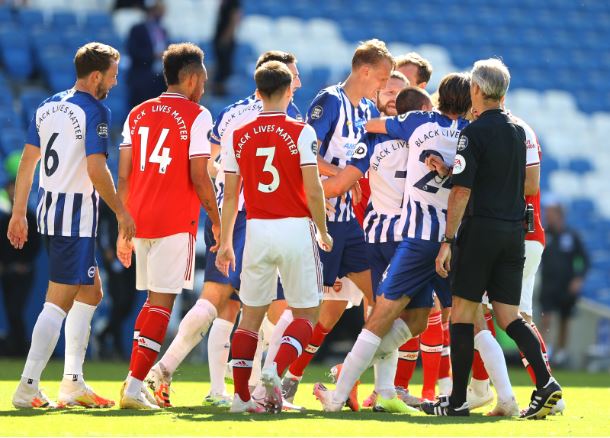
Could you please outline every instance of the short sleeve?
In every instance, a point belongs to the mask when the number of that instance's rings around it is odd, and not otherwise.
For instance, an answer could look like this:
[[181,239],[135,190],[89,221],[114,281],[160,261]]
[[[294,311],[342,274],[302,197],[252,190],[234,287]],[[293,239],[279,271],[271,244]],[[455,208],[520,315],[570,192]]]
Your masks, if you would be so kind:
[[301,113],[294,101],[291,101],[287,109],[287,115],[292,118],[293,118],[298,121],[303,121],[303,118]]
[[221,144],[222,158],[222,166],[225,173],[239,174],[239,167],[235,155],[233,141],[233,132],[227,132],[223,135]]
[[317,165],[317,157],[318,143],[315,130],[309,125],[305,124],[298,138],[297,145],[300,157],[300,166],[306,166]]
[[189,158],[205,157],[209,157],[211,153],[211,148],[208,134],[212,128],[212,118],[210,112],[203,107],[202,110],[193,123],[191,127],[189,151]]
[[110,142],[109,136],[110,112],[104,105],[93,105],[85,111],[86,115],[85,151],[87,156],[94,154],[107,154]]
[[462,130],[458,142],[458,151],[454,159],[452,175],[452,184],[468,188],[472,188],[476,174],[480,155],[481,147],[477,140],[476,136],[473,136],[471,126],[469,126]]
[[408,140],[411,136],[416,128],[421,125],[421,117],[417,117],[419,113],[413,112],[410,112],[400,115],[387,118],[385,125],[388,136],[394,139],[399,139]]
[[132,146],[131,131],[129,123],[130,117],[128,116],[125,121],[123,126],[122,135],[123,139],[119,147],[119,149],[124,149],[131,148]]
[[317,139],[321,141],[325,139],[332,128],[335,124],[338,117],[341,104],[338,97],[331,94],[326,91],[323,91],[314,99],[308,111],[306,120],[308,124],[312,126],[316,133]]
[[540,166],[540,146],[537,138],[532,129],[528,130],[526,128],[525,132],[526,136],[526,167],[535,166]]
[[30,122],[27,133],[26,139],[26,143],[38,147],[40,147],[40,138],[38,130],[36,124],[36,113],[35,113]]
[[222,118],[224,114],[224,110],[217,118],[214,123],[210,131],[209,132],[209,141],[213,144],[220,145],[221,143],[221,137],[219,131],[219,126],[221,122]]
[[364,174],[369,170],[371,158],[375,147],[377,136],[370,133],[363,137],[362,142],[358,144],[351,159],[345,165],[351,165],[357,168]]

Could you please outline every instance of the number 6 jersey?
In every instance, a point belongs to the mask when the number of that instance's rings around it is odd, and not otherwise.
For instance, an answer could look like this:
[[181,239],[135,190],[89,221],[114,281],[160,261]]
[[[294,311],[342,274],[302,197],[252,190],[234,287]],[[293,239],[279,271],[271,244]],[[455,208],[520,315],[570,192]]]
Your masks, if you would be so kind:
[[456,153],[459,149],[458,140],[461,130],[468,126],[468,121],[462,118],[454,120],[436,111],[415,111],[386,119],[386,130],[390,137],[408,141],[409,149],[403,207],[401,217],[404,238],[414,238],[423,240],[440,241],[445,230],[448,199],[451,186],[449,177],[442,178],[434,171],[430,171],[424,160],[431,155],[441,158],[449,168],[453,163]]
[[26,143],[40,148],[41,155],[37,212],[38,231],[42,234],[53,236],[78,237],[96,237],[99,197],[88,175],[86,156],[93,154],[107,154],[109,142],[109,127],[110,111],[98,100],[88,93],[71,89],[57,94],[43,101],[36,111],[29,128]]
[[200,202],[191,180],[190,159],[210,156],[210,147],[208,133],[212,126],[212,119],[208,110],[178,93],[164,93],[160,96],[147,101],[132,109],[123,127],[123,141],[120,148],[132,148],[132,167],[129,179],[129,190],[127,206],[136,224],[136,238],[158,238],[186,232],[196,237],[200,210]]

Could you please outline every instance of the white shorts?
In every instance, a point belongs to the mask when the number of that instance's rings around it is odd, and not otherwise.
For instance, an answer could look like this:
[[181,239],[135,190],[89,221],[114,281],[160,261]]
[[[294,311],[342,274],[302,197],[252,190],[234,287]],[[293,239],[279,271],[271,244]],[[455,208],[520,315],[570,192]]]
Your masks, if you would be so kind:
[[364,295],[362,291],[356,286],[357,285],[346,276],[336,280],[334,287],[324,287],[324,294],[323,299],[326,301],[348,301],[347,309],[354,307],[359,306],[363,299]]
[[181,233],[156,239],[134,238],[134,244],[136,259],[136,290],[146,290],[161,293],[178,294],[184,289],[193,289],[195,249],[195,238],[189,233]]
[[535,284],[536,274],[541,261],[541,257],[545,247],[539,241],[529,241],[525,240],[525,259],[521,297],[519,307],[519,311],[528,315],[533,316],[533,293]]
[[322,298],[322,270],[313,223],[309,218],[283,218],[281,219],[248,219],[246,226],[246,238],[244,250],[239,297],[243,304],[254,307],[268,305],[276,298],[278,274],[281,278],[285,298],[289,306],[295,308],[311,308],[319,305]]

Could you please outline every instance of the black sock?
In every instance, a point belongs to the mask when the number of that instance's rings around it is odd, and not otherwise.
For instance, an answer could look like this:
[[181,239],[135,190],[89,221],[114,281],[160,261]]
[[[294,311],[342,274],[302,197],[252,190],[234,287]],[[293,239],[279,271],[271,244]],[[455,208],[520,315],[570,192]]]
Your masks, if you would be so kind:
[[462,406],[466,399],[467,387],[473,360],[474,352],[474,325],[470,323],[455,323],[450,326],[451,344],[451,360],[453,380],[453,386],[452,393],[450,397],[450,405],[456,408]]
[[506,332],[515,342],[529,363],[536,376],[536,384],[538,390],[546,385],[551,376],[546,365],[540,343],[536,335],[529,324],[524,320],[519,318],[506,326]]

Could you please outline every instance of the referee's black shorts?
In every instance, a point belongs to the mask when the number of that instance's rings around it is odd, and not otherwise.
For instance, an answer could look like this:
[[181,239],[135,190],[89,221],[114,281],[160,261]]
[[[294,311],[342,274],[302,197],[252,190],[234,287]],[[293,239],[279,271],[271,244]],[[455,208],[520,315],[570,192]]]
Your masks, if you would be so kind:
[[493,219],[477,217],[467,217],[461,226],[453,250],[451,288],[453,296],[457,296],[471,301],[480,302],[485,291],[487,291],[490,302],[495,301],[511,305],[519,305],[521,292],[524,263],[525,259],[524,236],[524,231],[522,222],[509,222]]

